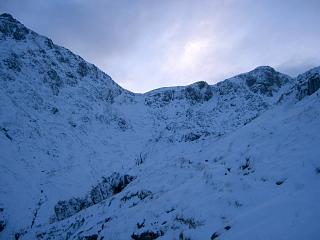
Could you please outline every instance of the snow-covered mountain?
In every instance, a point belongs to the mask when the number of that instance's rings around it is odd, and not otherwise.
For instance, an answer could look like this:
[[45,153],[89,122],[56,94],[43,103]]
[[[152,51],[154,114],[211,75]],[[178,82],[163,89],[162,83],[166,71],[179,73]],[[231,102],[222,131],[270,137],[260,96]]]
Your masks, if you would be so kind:
[[64,48],[53,44],[51,40],[32,31],[8,14],[1,14],[0,22],[0,239],[224,239],[319,239],[320,193],[320,66],[294,78],[278,72],[270,67],[259,67],[247,73],[241,74],[213,85],[199,82],[186,86],[157,89],[143,94],[136,94],[122,88],[96,67]]

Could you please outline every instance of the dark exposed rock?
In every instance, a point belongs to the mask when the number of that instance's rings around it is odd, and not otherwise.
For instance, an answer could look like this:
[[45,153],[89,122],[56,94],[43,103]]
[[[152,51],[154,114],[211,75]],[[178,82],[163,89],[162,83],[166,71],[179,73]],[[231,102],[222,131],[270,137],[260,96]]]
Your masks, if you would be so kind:
[[255,93],[259,93],[268,96],[273,96],[273,93],[278,91],[280,87],[289,81],[289,77],[280,73],[276,71],[272,68],[267,66],[263,66],[257,68],[250,72],[243,74],[239,76],[244,79],[250,90]]
[[164,106],[168,104],[176,98],[175,94],[175,90],[163,90],[163,91],[155,93],[156,94],[151,94],[151,95],[145,98],[145,104],[149,106],[153,105],[154,104],[161,106]]
[[3,60],[5,65],[10,69],[16,72],[21,72],[21,67],[22,65],[20,61],[19,62],[19,57],[16,55],[18,54],[12,53],[9,58]]
[[190,228],[188,229],[194,229],[198,227],[203,225],[203,222],[202,221],[198,221],[193,218],[186,218],[182,216],[176,216],[175,220],[181,223],[182,224],[186,225]]
[[234,205],[238,208],[243,206],[243,204],[236,200],[235,202],[234,200]]
[[137,228],[139,229],[143,228],[145,223],[145,218],[142,223],[137,223]]
[[175,90],[173,89],[162,89],[151,92],[146,96],[145,100],[145,104],[149,106],[155,106],[162,107],[167,105],[175,100],[179,100],[186,99],[193,104],[202,103],[211,99],[213,95],[212,87],[205,82],[201,81],[202,82],[197,82],[186,87]]
[[122,191],[134,178],[133,176],[125,175],[117,179],[120,181],[114,182],[116,181],[112,181],[111,187],[113,195],[114,194],[116,194]]
[[192,84],[186,87],[185,91],[185,95],[187,99],[191,100],[192,102],[201,103],[205,101],[207,101],[211,99],[213,95],[213,93],[210,85],[203,81]]
[[220,235],[216,232],[212,234],[210,239],[213,240],[218,238],[219,236]]
[[[2,233],[1,232],[5,230],[7,223],[7,215],[4,214],[4,208],[0,208],[0,233]],[[1,238],[1,234],[0,235],[0,239]]]
[[[250,123],[260,115],[256,115],[254,116],[253,116],[247,119],[245,119],[243,124],[244,126],[248,124],[249,123]],[[262,108],[267,108],[267,105],[263,105],[265,106],[262,106]]]
[[150,191],[144,190],[139,191],[134,193],[130,193],[121,198],[121,201],[125,202],[135,197],[136,197],[141,200],[146,199],[144,198],[151,197],[152,199],[152,192]]
[[320,88],[320,74],[315,74],[311,76],[308,81],[308,95],[312,95],[315,92]]
[[216,88],[220,96],[222,96],[230,94],[237,91],[238,85],[237,85],[234,83],[228,80],[224,80],[224,81],[217,83]]
[[70,63],[70,59],[66,57],[58,50],[56,50],[55,53],[57,60],[61,63]]
[[15,233],[14,237],[15,235],[15,240],[19,240],[20,237],[20,233]]
[[240,168],[243,172],[244,177],[245,176],[250,174],[251,173],[255,172],[255,171],[252,166],[252,164],[249,157],[247,157],[246,160],[246,162],[240,166]]
[[119,128],[123,131],[127,130],[129,127],[129,125],[125,119],[119,117],[118,119],[117,117],[117,124]]
[[276,185],[278,185],[278,186],[283,184],[286,180],[287,179],[284,179],[276,181]]
[[231,229],[231,226],[228,225],[223,228],[228,231],[229,230]]
[[248,158],[246,158],[246,162],[240,166],[240,169],[243,170],[248,169],[250,165],[250,159]]
[[47,38],[45,39],[45,43],[51,50],[54,46],[54,45],[51,39]]
[[5,229],[6,223],[4,220],[0,220],[0,232],[1,232]]
[[66,72],[66,76],[67,78],[65,79],[65,83],[68,85],[73,87],[77,85],[78,82],[77,79],[74,74],[70,72]]
[[140,152],[139,157],[138,156],[135,160],[136,165],[138,166],[144,163],[146,159],[146,155],[142,155]]
[[84,199],[77,198],[73,198],[66,201],[60,201],[55,205],[54,209],[57,219],[58,220],[62,220],[69,217],[82,210],[92,205],[93,205],[92,202],[89,201]]
[[26,36],[29,32],[29,30],[22,24],[13,18],[10,14],[5,13],[1,15],[0,16],[0,28],[1,36],[4,37],[10,37],[18,41],[23,40],[27,37]]
[[118,173],[114,173],[109,177],[105,178],[103,176],[103,180],[95,186],[94,186],[90,192],[90,196],[91,200],[94,204],[100,202],[105,199],[109,197],[122,191],[134,178],[133,176],[127,175],[121,175]]
[[185,142],[189,142],[197,140],[202,136],[199,134],[198,134],[191,132],[191,133],[184,135],[183,139],[184,139]]
[[92,234],[94,235],[85,236],[81,239],[85,240],[97,240],[98,238],[98,234]]
[[57,96],[59,92],[61,87],[63,86],[63,82],[57,72],[53,69],[52,69],[48,71],[47,70],[47,74],[49,78],[45,78],[47,79],[44,81],[48,81],[49,85],[51,88],[53,92],[53,94]]
[[81,62],[78,64],[78,68],[77,70],[78,74],[82,77],[84,77],[88,75],[89,69],[86,63],[85,62]]
[[176,208],[171,208],[171,209],[166,211],[166,213],[170,213],[176,210],[174,209]]
[[58,108],[54,107],[52,107],[51,111],[54,115],[55,114],[59,112]]
[[140,234],[136,234],[134,232],[131,236],[132,239],[137,240],[151,240],[156,239],[161,236],[163,236],[163,232],[162,231],[158,232],[147,231]]
[[0,18],[5,19],[11,22],[15,22],[16,20],[12,17],[13,16],[7,13],[4,13],[0,15]]
[[69,122],[70,126],[74,128],[78,126],[77,125],[73,120],[69,120]]
[[298,76],[298,80],[297,91],[298,89],[297,98],[300,100],[304,98],[305,96],[309,96],[316,92],[320,87],[320,74],[317,72],[312,72],[312,70],[303,75]]
[[105,89],[102,89],[100,98],[105,101],[112,104],[113,103],[114,103],[116,97],[122,94],[121,90],[117,89],[103,88]]
[[29,32],[29,30],[25,28],[17,28],[13,34],[14,39],[18,40],[22,40],[26,38],[26,36]]
[[1,133],[2,131],[4,135],[11,141],[13,140],[11,136],[10,136],[8,132],[9,130],[5,128],[1,128],[0,131],[1,129]]
[[108,177],[103,177],[102,181],[97,184],[98,185],[93,186],[89,194],[82,198],[72,198],[68,200],[60,201],[54,206],[54,210],[57,221],[62,220],[71,216],[82,210],[100,202],[122,191],[135,177],[128,175],[121,175],[118,173],[114,173]]
[[169,91],[164,91],[162,95],[161,96],[161,101],[164,102],[168,103],[173,100],[174,100],[174,98],[175,90],[167,90]]

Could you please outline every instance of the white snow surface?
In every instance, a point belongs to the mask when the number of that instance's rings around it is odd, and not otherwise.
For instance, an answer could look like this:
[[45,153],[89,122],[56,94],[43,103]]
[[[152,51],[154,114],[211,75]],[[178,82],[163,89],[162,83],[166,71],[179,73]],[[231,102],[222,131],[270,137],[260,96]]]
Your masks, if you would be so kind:
[[[320,239],[320,89],[320,66],[294,78],[280,73],[269,67],[260,67],[213,85],[201,82],[186,86],[157,89],[144,94],[135,94],[120,87],[108,75],[65,48],[53,44],[51,40],[28,29],[8,14],[2,14],[0,18],[0,221],[6,226],[0,233],[0,239],[222,239],[284,239]],[[63,219],[58,219],[54,209],[58,202],[74,198],[85,199],[91,189],[114,172],[135,177],[132,181],[118,192]],[[143,234],[153,232],[153,236],[142,238]]]

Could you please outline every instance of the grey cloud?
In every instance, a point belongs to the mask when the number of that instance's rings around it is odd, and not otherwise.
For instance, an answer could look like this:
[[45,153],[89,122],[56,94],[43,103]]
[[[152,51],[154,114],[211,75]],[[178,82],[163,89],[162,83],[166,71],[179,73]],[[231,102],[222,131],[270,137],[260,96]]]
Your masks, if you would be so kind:
[[294,77],[312,68],[319,66],[320,61],[320,56],[318,55],[319,57],[315,58],[303,59],[291,59],[275,67],[278,69],[278,70],[289,75]]
[[320,37],[320,29],[317,25],[320,21],[320,15],[316,12],[320,7],[320,2],[316,0],[288,0],[278,1],[274,0],[264,1],[245,0],[241,1],[233,0],[205,0],[201,1],[191,0],[165,0],[161,1],[145,0],[132,1],[128,0],[111,1],[95,0],[61,0],[49,1],[27,0],[23,1],[13,0],[1,0],[0,9],[10,13],[29,27],[42,34],[50,37],[57,43],[70,49],[101,68],[109,74],[119,83],[125,87],[135,91],[146,91],[158,87],[187,84],[201,79],[213,83],[241,72],[250,70],[259,65],[270,65],[293,75],[319,63],[320,49],[318,45]]

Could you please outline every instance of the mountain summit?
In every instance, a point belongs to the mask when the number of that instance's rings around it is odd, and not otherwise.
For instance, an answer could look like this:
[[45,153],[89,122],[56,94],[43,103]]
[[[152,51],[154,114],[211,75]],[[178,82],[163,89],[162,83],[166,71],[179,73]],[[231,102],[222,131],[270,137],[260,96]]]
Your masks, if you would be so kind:
[[278,72],[272,68],[263,66],[212,85],[202,81],[186,86],[163,88],[140,94],[136,94],[122,88],[106,74],[70,51],[54,44],[51,40],[28,29],[8,14],[1,14],[0,19],[0,226],[0,239],[205,239],[317,239],[320,234],[317,226],[320,215],[320,164],[319,160],[320,128],[320,66],[294,78]]
[[10,37],[16,40],[23,40],[27,37],[25,36],[31,31],[28,29],[23,25],[11,16],[10,14],[5,13],[0,15],[0,29],[2,37]]

